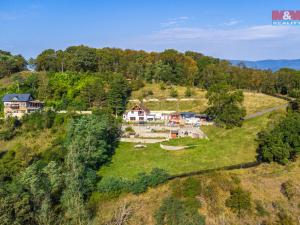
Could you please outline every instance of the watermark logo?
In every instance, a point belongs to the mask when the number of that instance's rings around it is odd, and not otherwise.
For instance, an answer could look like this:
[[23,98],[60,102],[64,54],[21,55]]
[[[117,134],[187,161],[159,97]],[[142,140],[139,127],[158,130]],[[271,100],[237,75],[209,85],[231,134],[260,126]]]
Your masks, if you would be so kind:
[[273,10],[272,13],[272,24],[275,25],[300,25],[300,10]]

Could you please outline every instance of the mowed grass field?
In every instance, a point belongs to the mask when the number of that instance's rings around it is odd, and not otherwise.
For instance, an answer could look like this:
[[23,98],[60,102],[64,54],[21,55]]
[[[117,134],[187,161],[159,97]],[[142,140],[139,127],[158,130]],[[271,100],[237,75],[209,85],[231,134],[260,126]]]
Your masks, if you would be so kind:
[[[144,93],[150,90],[153,92],[153,95],[147,97],[144,99],[148,99],[155,98],[160,100],[156,102],[144,102],[144,105],[151,110],[167,110],[182,111],[203,112],[207,107],[206,91],[202,89],[196,88],[193,89],[194,94],[190,97],[196,100],[184,101],[166,101],[167,98],[171,98],[170,95],[170,89],[161,90],[159,84],[147,84],[145,87],[137,91],[132,92],[132,96],[131,99],[140,99]],[[248,115],[254,113],[261,111],[261,110],[285,104],[287,102],[282,99],[260,93],[256,93],[252,92],[244,91],[244,105],[246,109]],[[186,88],[187,87],[177,86],[173,87],[178,91],[178,99],[186,98],[184,95]],[[128,109],[137,103],[134,102],[129,102]]]
[[213,126],[201,127],[208,136],[210,140],[200,139],[196,139],[186,138],[173,140],[165,144],[176,145],[196,145],[191,148],[179,151],[169,151],[161,149],[159,144],[147,144],[147,148],[134,148],[135,143],[125,143],[121,142],[114,155],[111,163],[101,168],[99,172],[100,176],[115,176],[119,177],[132,178],[141,172],[148,172],[155,168],[163,168],[171,174],[178,174],[198,170],[215,168],[252,161],[256,160],[256,154],[257,142],[255,141],[257,133],[267,126],[269,121],[278,119],[278,117],[284,111],[278,111],[245,121],[241,128],[227,129],[220,128]]

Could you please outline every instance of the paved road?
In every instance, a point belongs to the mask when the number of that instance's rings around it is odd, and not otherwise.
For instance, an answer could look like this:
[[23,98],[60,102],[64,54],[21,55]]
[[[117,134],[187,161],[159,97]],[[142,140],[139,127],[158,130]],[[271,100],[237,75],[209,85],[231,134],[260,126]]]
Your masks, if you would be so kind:
[[280,109],[285,108],[289,105],[287,104],[283,104],[285,105],[282,105],[266,109],[262,111],[254,113],[255,114],[251,114],[243,118],[245,119],[245,120],[257,117],[270,112]]

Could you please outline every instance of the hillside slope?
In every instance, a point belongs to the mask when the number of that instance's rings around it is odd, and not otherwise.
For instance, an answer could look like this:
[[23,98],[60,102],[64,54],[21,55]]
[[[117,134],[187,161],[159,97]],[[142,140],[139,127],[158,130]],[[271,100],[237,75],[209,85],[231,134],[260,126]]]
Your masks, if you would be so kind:
[[[185,96],[186,87],[180,86],[172,86],[178,92],[178,96],[175,98],[180,100],[179,101],[175,100],[172,101],[172,97],[170,95],[170,87],[163,90],[162,91],[159,84],[146,84],[144,87],[137,91],[133,91],[130,102],[127,106],[128,109],[134,105],[137,104],[137,100],[144,99],[143,104],[151,110],[167,110],[182,111],[203,112],[207,107],[206,91],[202,89],[198,88],[193,88],[192,91],[193,92],[192,96],[188,97]],[[244,104],[246,111],[248,115],[269,108],[282,105],[288,103],[284,100],[268,95],[254,92],[244,91]]]
[[[227,172],[226,171],[208,174],[194,177],[200,183],[202,188],[196,190],[196,198],[200,203],[198,210],[201,214],[205,216],[207,225],[232,224],[240,225],[249,224],[299,224],[300,215],[300,193],[299,189],[300,183],[300,160],[286,166],[281,166],[277,164],[263,164],[255,168],[238,170]],[[176,179],[166,184],[154,189],[150,189],[147,193],[139,195],[126,194],[116,199],[104,201],[99,203],[96,215],[96,223],[101,220],[108,221],[111,219],[112,215],[118,213],[118,207],[126,205],[130,208],[130,217],[127,224],[132,225],[140,225],[144,224],[153,225],[157,223],[154,216],[164,199],[171,196],[181,198],[178,189],[183,188],[182,185],[187,184],[186,179]],[[250,210],[244,213],[242,217],[238,217],[238,215],[225,206],[225,202],[229,195],[229,191],[238,185],[243,189],[251,193],[251,205]],[[287,198],[282,189],[282,185],[288,181],[292,181],[292,188],[295,192],[291,199]],[[95,195],[93,200],[97,202],[97,195]]]

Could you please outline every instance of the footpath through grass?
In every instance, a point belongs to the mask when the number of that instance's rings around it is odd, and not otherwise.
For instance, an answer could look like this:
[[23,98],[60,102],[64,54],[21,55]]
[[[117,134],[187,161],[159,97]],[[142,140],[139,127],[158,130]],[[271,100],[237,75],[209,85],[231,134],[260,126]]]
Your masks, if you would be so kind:
[[179,151],[169,151],[161,149],[158,144],[147,144],[147,147],[142,149],[136,149],[133,143],[120,143],[110,164],[101,168],[98,175],[105,176],[115,176],[119,177],[132,178],[141,172],[149,172],[153,168],[161,168],[166,170],[171,174],[176,174],[204,169],[211,169],[236,164],[253,161],[255,161],[257,144],[255,140],[256,134],[264,128],[271,119],[273,120],[277,118],[278,112],[274,112],[244,122],[243,127],[239,128],[229,129],[229,130],[213,126],[202,128],[209,138],[208,140],[185,138],[172,140],[165,144],[174,145],[196,145],[191,148]]

